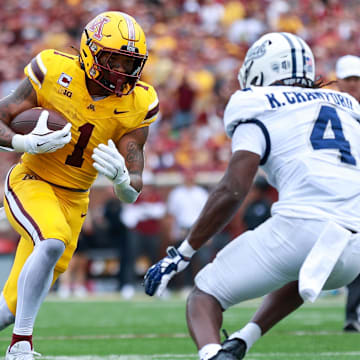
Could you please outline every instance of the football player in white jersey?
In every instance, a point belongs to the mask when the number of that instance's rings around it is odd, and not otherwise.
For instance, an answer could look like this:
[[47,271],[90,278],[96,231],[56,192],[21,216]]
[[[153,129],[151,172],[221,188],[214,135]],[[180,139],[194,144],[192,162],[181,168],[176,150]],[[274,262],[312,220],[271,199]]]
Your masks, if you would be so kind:
[[[263,335],[286,316],[301,306],[304,302],[298,291],[298,281],[294,281],[275,291],[266,296],[259,308],[248,324],[234,334],[232,336],[252,345],[259,337]],[[352,55],[345,55],[336,61],[336,73],[337,79],[336,83],[339,91],[347,93],[351,95],[358,101],[360,101],[360,58]],[[344,331],[348,332],[360,332],[360,325],[358,311],[360,300],[360,274],[347,286],[346,319]],[[259,326],[261,330],[259,333]]]
[[[285,317],[303,304],[303,300],[299,294],[298,289],[298,282],[296,281],[286,285],[286,286],[267,295],[257,312],[246,326],[238,331],[236,335],[238,338],[247,340],[250,338],[256,340],[258,331],[254,323],[261,327],[261,335],[263,335],[271,328]],[[345,55],[336,61],[336,70],[337,84],[339,91],[347,93],[351,95],[358,101],[360,101],[360,58],[352,55]],[[357,308],[359,308],[360,300],[360,274],[347,287],[346,318],[344,331],[353,332],[360,332],[360,325]]]
[[201,360],[241,360],[252,344],[261,334],[261,329],[255,322],[249,324],[248,335],[244,342],[234,333],[221,346],[219,330],[222,324],[222,313],[229,307],[242,301],[285,289],[299,279],[300,298],[314,301],[322,289],[338,288],[352,281],[360,273],[360,239],[357,233],[360,229],[360,144],[358,140],[360,133],[360,108],[358,102],[349,94],[323,89],[315,80],[315,62],[311,49],[300,37],[287,33],[271,33],[263,36],[251,46],[239,73],[241,90],[235,92],[227,105],[224,116],[225,131],[232,139],[232,155],[224,176],[213,190],[190,234],[178,248],[168,248],[168,255],[148,270],[144,282],[147,295],[160,295],[171,278],[186,267],[192,255],[208,240],[223,228],[234,215],[244,199],[260,166],[266,172],[269,182],[279,191],[279,200],[272,206],[272,217],[253,231],[248,231],[233,240],[219,252],[213,262],[204,267],[195,277],[195,286],[187,300],[187,321],[190,333],[199,351]]

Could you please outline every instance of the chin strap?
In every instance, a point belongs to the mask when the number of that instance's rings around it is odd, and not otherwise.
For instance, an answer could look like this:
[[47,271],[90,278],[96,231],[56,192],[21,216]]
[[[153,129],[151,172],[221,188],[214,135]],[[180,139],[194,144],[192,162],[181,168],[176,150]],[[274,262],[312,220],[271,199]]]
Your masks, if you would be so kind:
[[121,78],[118,78],[116,82],[116,85],[114,90],[115,94],[119,97],[121,97],[123,94],[122,90],[123,90],[126,84],[123,82]]

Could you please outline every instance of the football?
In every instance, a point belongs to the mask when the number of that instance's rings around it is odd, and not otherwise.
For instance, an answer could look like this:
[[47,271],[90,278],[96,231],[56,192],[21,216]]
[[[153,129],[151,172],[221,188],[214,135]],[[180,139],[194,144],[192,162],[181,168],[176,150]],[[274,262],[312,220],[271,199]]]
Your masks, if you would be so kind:
[[53,130],[61,130],[65,126],[68,121],[59,113],[55,111],[42,108],[32,108],[25,111],[19,114],[14,118],[12,120],[9,126],[15,133],[24,135],[30,133],[34,129],[36,125],[41,112],[45,110],[49,112],[49,115],[47,121],[47,125],[48,129]]

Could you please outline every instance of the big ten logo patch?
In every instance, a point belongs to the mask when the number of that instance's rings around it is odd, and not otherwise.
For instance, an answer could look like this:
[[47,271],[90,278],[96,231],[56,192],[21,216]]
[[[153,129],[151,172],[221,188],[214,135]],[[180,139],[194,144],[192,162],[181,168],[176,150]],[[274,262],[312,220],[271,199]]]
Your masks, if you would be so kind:
[[72,92],[70,90],[62,88],[60,88],[58,89],[58,93],[59,93],[68,97],[69,98],[73,97],[72,96]]
[[59,78],[58,77],[57,83],[62,86],[58,91],[59,93],[64,95],[70,98],[72,97],[72,93],[71,91],[67,89],[70,84],[73,78],[65,73],[62,73]]

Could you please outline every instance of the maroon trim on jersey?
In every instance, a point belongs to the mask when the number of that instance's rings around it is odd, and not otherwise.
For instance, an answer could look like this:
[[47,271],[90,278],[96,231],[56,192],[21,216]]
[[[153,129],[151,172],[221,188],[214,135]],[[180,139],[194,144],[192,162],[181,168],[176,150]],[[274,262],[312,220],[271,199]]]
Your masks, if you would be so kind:
[[138,86],[146,90],[147,92],[149,88],[149,87],[139,83],[135,83],[137,84],[134,86]]
[[[9,173],[7,177],[7,189],[11,194],[23,216],[27,218],[28,220],[32,225],[37,234],[38,237],[40,241],[44,240],[44,238],[38,225],[34,220],[24,208],[20,200],[17,196],[16,194],[11,187],[10,184],[9,178],[13,168],[9,171]],[[32,240],[35,245],[35,242],[33,238],[28,229],[22,223],[15,214],[11,206],[12,202],[6,195],[6,193],[5,192],[5,197],[9,206],[12,215],[17,222],[27,233]]]
[[148,112],[145,118],[145,120],[151,118],[159,112],[159,104],[157,104],[157,106]]
[[35,57],[31,61],[31,68],[33,72],[41,84],[43,83],[44,79],[44,75],[39,66]]
[[73,60],[74,60],[74,57],[72,56],[66,55],[57,51],[54,51],[55,56],[56,55],[59,55],[70,59]]

